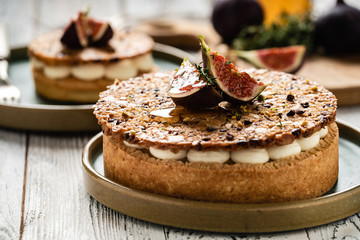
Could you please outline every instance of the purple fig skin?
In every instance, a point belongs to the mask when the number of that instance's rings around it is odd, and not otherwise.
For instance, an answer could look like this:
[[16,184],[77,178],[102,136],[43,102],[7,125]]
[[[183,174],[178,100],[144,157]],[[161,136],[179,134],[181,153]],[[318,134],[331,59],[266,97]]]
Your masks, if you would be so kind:
[[111,38],[113,37],[114,33],[110,25],[108,25],[108,27],[101,38],[98,40],[94,42],[92,42],[92,45],[95,46],[106,46]]
[[223,99],[217,91],[211,85],[207,85],[190,95],[185,97],[175,98],[177,97],[171,97],[174,103],[178,106],[182,106],[189,109],[194,110],[210,108],[216,107]]
[[217,0],[215,3],[211,18],[211,20],[215,29],[222,37],[224,42],[230,45],[234,39],[245,26],[250,25],[258,25],[262,24],[264,17],[262,9],[259,3],[255,0]]
[[349,54],[360,53],[360,10],[350,6],[345,3],[341,0],[338,0],[336,6],[327,13],[321,16],[316,20],[315,25],[314,37],[315,39],[315,44],[323,48],[327,54],[334,55]]
[[205,77],[200,78],[200,74],[198,69],[191,63],[185,58],[182,63],[179,69],[175,74],[172,81],[170,83],[169,91],[169,95],[177,106],[181,106],[190,109],[195,110],[215,107],[223,100],[221,96],[212,85],[206,82]]
[[60,40],[62,44],[63,44],[69,48],[74,49],[79,49],[83,48],[83,47],[80,42],[76,29],[75,22],[72,20],[70,24],[66,27],[64,32]]

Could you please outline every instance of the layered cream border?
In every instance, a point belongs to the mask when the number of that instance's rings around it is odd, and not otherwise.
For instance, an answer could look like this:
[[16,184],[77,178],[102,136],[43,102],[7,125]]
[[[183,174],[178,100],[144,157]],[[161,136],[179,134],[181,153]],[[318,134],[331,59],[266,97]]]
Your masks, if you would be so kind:
[[124,141],[124,144],[129,147],[139,149],[146,150],[154,157],[160,159],[167,159],[186,160],[190,162],[211,162],[224,163],[230,160],[236,163],[264,163],[270,160],[276,160],[296,154],[300,153],[301,151],[305,151],[315,147],[319,144],[320,140],[326,136],[328,132],[328,128],[326,125],[324,128],[310,136],[305,138],[298,139],[289,144],[281,146],[276,146],[260,149],[256,148],[244,149],[236,151],[213,151],[181,150],[175,153],[170,150],[164,150],[151,147],[148,150],[141,146]]
[[150,72],[154,65],[153,57],[151,53],[147,53],[130,59],[125,59],[117,61],[119,62],[105,64],[99,63],[85,63],[72,66],[58,65],[54,66],[50,66],[38,59],[34,57],[30,57],[30,63],[33,68],[37,70],[42,70],[45,76],[49,78],[49,79],[58,80],[72,76],[78,79],[85,81],[93,81],[101,78],[116,79],[122,80],[131,78],[137,76],[139,72]]

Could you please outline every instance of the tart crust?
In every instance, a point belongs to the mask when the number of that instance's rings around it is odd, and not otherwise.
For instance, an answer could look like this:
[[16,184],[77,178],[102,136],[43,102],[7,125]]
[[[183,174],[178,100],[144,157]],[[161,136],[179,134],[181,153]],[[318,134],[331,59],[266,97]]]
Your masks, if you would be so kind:
[[242,203],[262,203],[292,201],[314,198],[323,194],[330,190],[337,180],[338,172],[338,145],[339,135],[336,123],[330,123],[329,131],[325,138],[314,148],[288,157],[262,164],[246,164],[242,163],[230,164],[208,163],[192,163],[175,160],[162,160],[151,157],[148,153],[125,146],[122,142],[104,133],[103,139],[104,169],[107,177],[128,187],[135,189],[178,198],[217,202]]

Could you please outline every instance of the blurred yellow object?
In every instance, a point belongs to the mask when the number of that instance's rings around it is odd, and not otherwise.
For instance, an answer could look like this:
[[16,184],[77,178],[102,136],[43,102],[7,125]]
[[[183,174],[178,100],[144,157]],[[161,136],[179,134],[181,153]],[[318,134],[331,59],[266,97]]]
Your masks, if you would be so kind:
[[258,0],[263,9],[264,15],[264,22],[266,25],[270,25],[274,22],[276,22],[280,15],[285,12],[291,15],[292,14],[303,14],[308,12],[311,8],[311,4],[309,0]]

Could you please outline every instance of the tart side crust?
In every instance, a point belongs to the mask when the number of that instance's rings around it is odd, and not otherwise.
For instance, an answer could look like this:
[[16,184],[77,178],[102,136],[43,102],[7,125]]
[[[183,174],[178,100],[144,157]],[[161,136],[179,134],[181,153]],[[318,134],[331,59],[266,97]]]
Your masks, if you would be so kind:
[[[33,68],[32,70],[36,91],[40,95],[48,99],[59,101],[65,101],[87,103],[92,103],[96,102],[99,98],[99,92],[106,90],[107,87],[115,81],[113,80],[104,77],[94,80],[89,81],[81,80],[73,76],[69,76],[65,78],[57,79],[51,79],[47,77],[43,74],[43,70]],[[138,76],[144,73],[142,72],[138,72]]]
[[106,176],[119,183],[131,188],[172,197],[204,201],[238,203],[262,203],[292,201],[314,198],[328,192],[336,182],[338,175],[338,145],[339,135],[336,123],[331,123],[329,127],[329,131],[326,137],[313,149],[291,156],[262,164],[235,164],[203,163],[191,163],[174,160],[162,160],[154,158],[143,152],[126,146],[109,135],[104,134],[103,139],[104,168]]
[[92,81],[83,81],[76,78],[70,76],[62,79],[56,80],[47,78],[43,73],[42,70],[38,70],[32,69],[33,74],[36,92],[40,95],[48,99],[59,101],[64,101],[88,103],[92,102],[92,103],[96,102],[99,97],[99,92],[105,90],[107,86],[114,82],[106,78],[103,78]]

